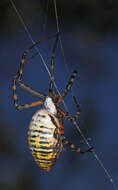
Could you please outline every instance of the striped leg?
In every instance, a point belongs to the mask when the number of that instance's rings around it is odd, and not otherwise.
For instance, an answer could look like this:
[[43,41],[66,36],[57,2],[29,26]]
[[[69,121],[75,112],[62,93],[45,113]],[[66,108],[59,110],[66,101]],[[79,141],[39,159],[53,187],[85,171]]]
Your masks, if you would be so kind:
[[[39,54],[38,50],[35,54],[33,54],[27,61],[26,58],[27,56],[31,49],[32,49],[36,46],[41,45],[39,44],[48,40],[57,36],[57,34],[54,35],[49,37],[43,40],[41,40],[35,43],[29,48],[26,49],[22,56],[21,61],[20,68],[15,76],[13,80],[13,92],[14,104],[17,109],[22,109],[28,107],[26,106],[22,106],[18,105],[18,102],[16,92],[16,84],[17,80],[18,82],[22,88],[23,88],[31,93],[32,93],[39,96],[44,98],[45,95],[44,95],[40,93],[38,93],[29,87],[25,85],[21,82],[22,78],[23,69],[25,64],[29,63],[29,59],[30,60],[35,57],[35,56]],[[31,104],[30,107],[32,107]]]
[[54,35],[49,37],[48,37],[45,39],[39,41],[35,43],[30,47],[25,50],[22,56],[21,61],[20,68],[15,76],[13,82],[13,86],[15,82],[16,85],[16,80],[21,81],[22,80],[22,76],[23,70],[25,64],[29,63],[29,61],[35,57],[35,56],[39,54],[38,50],[35,54],[34,54],[31,56],[30,57],[27,61],[26,58],[30,51],[34,48],[36,48],[36,46],[37,46],[44,42],[57,36],[57,34]]
[[34,95],[35,95],[42,98],[46,98],[46,95],[43,94],[39,92],[34,90],[28,86],[23,83],[24,82],[19,81],[18,82],[20,86],[20,87]]
[[65,137],[64,137],[63,141],[64,145],[68,145],[70,147],[71,151],[80,152],[81,154],[89,152],[92,152],[90,151],[94,148],[92,147],[86,150],[81,150],[80,147],[76,147],[73,143],[72,145],[69,141],[67,141]]
[[43,94],[34,90],[28,86],[26,85],[22,82],[21,83],[22,77],[22,76],[24,64],[28,63],[24,61],[26,60],[22,59],[21,58],[21,63],[20,68],[15,76],[13,80],[13,93],[14,97],[18,96],[16,94],[16,82],[18,82],[20,86],[20,87],[24,89],[32,94],[42,98],[45,98],[47,96]]
[[63,115],[60,115],[60,124],[61,134],[65,134],[64,133],[63,120]]
[[74,119],[68,115],[68,112],[64,112],[61,108],[58,108],[59,113],[63,115],[63,117],[64,117],[70,121],[72,122]]
[[[40,100],[32,103],[31,104],[19,105],[18,102],[18,97],[16,91],[16,79],[18,78],[19,74],[18,72],[14,78],[13,83],[13,92],[14,106],[17,108],[15,109],[22,110],[23,109],[32,107],[37,106],[41,104],[43,104],[44,100]],[[33,93],[34,95],[35,91],[33,91],[31,88],[30,91],[32,93]],[[32,92],[31,91],[32,90]]]
[[56,39],[54,43],[54,45],[52,51],[51,59],[50,72],[50,81],[49,92],[49,96],[51,96],[53,91],[54,83],[54,65],[55,51],[56,49],[59,36],[59,34],[57,34]]
[[28,108],[37,106],[44,103],[44,100],[39,100],[28,104],[20,105],[18,103],[18,99],[16,94],[13,95],[14,99],[14,106],[15,106],[17,110],[22,110]]
[[[37,47],[38,46],[42,43],[57,36],[59,34],[55,34],[55,35],[50,36],[45,39],[39,41],[34,43],[34,44],[25,50],[22,56],[21,60],[20,69],[19,69],[17,78],[20,80],[21,80],[23,71],[23,68],[26,63],[30,63],[28,62],[36,56],[36,55],[40,55],[38,50]],[[27,61],[26,58],[29,53],[34,47],[36,49],[36,53],[32,55],[31,56]]]
[[67,94],[70,90],[74,82],[74,80],[77,74],[77,71],[76,70],[74,71],[73,72],[66,87],[66,88],[61,96],[58,101],[57,104],[60,104],[63,100],[63,99]]
[[73,117],[73,121],[74,119],[75,121],[80,114],[80,107],[78,102],[75,96],[73,96],[74,102],[76,106],[77,110],[77,111]]
[[73,117],[70,117],[68,114],[68,112],[64,112],[59,106],[58,110],[59,108],[59,112],[62,116],[63,114],[63,117],[67,118],[70,122],[71,120],[71,122],[76,120],[80,113],[80,107],[75,97],[73,97],[75,104],[77,108],[77,112],[75,113]]

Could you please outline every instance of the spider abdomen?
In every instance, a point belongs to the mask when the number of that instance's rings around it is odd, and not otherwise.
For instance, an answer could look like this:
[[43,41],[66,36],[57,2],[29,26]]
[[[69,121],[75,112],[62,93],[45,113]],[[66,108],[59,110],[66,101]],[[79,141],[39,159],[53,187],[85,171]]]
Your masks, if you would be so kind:
[[41,109],[36,112],[32,118],[32,119],[29,126],[28,135],[28,143],[32,154],[35,160],[41,168],[48,172],[49,171],[51,170],[57,159],[60,155],[63,149],[62,136],[60,131],[60,127],[58,119],[52,114],[46,110],[45,109]]

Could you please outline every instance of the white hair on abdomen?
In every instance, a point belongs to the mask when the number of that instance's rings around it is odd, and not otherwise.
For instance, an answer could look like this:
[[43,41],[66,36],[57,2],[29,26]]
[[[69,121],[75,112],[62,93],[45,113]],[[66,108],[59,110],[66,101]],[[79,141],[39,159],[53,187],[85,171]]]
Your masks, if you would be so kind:
[[55,104],[53,102],[51,97],[47,97],[44,103],[44,105],[46,109],[46,110],[55,115],[57,114],[57,112]]

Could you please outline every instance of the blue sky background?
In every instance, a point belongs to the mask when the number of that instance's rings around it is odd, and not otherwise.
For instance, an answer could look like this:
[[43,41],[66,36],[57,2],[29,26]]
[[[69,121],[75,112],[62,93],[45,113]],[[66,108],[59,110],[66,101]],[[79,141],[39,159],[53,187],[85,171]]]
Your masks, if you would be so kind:
[[[93,4],[93,1],[88,2],[79,0],[68,3],[65,1],[57,1],[57,5],[63,46],[66,60],[66,66],[61,52],[60,45],[57,46],[55,61],[55,81],[61,93],[66,85],[71,74],[74,69],[78,69],[78,75],[73,86],[73,90],[68,95],[65,100],[71,114],[73,114],[75,110],[74,104],[72,98],[73,93],[78,98],[81,108],[81,114],[78,122],[82,130],[87,138],[91,138],[90,144],[94,147],[99,156],[115,181],[118,186],[118,166],[117,162],[118,158],[118,152],[117,148],[118,144],[118,97],[118,34],[117,25],[118,16],[117,12],[118,8],[118,3],[115,1],[104,1],[96,0]],[[30,153],[27,143],[27,133],[29,123],[33,115],[39,108],[37,107],[21,111],[16,111],[13,105],[12,86],[12,80],[19,67],[21,56],[24,50],[31,45],[31,43],[12,6],[8,0],[0,2],[0,27],[1,25],[0,34],[0,90],[0,112],[1,116],[0,129],[0,189],[9,190],[29,189],[40,190],[64,189],[73,190],[83,189],[90,190],[96,190],[103,189],[111,190],[113,187],[91,153],[83,155],[68,151],[63,153],[50,173],[43,172],[35,163]],[[31,33],[32,37],[35,41],[39,40],[56,33],[56,26],[54,14],[54,10],[52,2],[50,0],[48,10],[46,10],[46,1],[17,1],[15,3]],[[24,82],[41,92],[48,93],[49,81],[49,77],[39,57],[36,57],[31,64],[27,65],[24,70]],[[87,147],[73,125],[64,119],[65,136],[73,143],[86,149]],[[51,51],[54,40],[43,43],[39,48],[48,66],[50,65]],[[33,96],[21,89],[18,88],[19,100],[22,104],[37,100],[37,97]]]

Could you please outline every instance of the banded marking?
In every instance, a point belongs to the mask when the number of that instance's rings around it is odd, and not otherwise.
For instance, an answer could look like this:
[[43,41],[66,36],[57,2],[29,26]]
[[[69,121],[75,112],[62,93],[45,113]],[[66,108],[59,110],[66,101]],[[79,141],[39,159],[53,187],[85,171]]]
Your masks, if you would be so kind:
[[57,104],[60,104],[63,100],[63,99],[67,94],[71,88],[74,82],[74,80],[77,74],[77,70],[74,70],[69,80],[65,90],[64,91],[58,101]]
[[[62,148],[62,142],[59,135],[57,135],[57,138],[54,138],[55,129],[60,129],[59,128],[59,124],[58,121],[55,116],[54,116],[47,111],[41,112],[41,114],[40,113],[40,109],[38,113],[36,111],[36,115],[33,116],[33,122],[31,121],[29,128],[28,137],[28,141],[31,152],[35,160],[39,166],[46,171],[50,171],[52,167],[55,163],[57,159],[60,155]],[[43,113],[45,113],[46,118],[45,116],[44,121],[45,119],[44,123],[42,119],[42,121],[38,121],[40,116]],[[47,118],[47,124],[46,122],[45,118],[46,120]],[[34,125],[35,122],[35,127]],[[58,134],[58,130],[57,131]]]

